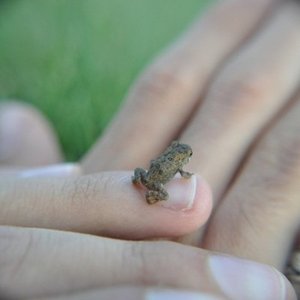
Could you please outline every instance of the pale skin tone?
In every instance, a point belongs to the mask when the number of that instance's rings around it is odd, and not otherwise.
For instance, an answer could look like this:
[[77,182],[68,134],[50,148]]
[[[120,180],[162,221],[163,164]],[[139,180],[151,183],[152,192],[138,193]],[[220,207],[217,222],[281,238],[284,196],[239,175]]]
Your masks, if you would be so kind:
[[[219,3],[204,14],[180,39],[149,66],[132,87],[121,109],[103,135],[81,162],[81,170],[73,169],[62,177],[20,179],[17,172],[7,173],[8,165],[34,166],[40,163],[28,159],[35,156],[49,164],[60,162],[60,155],[49,132],[37,133],[37,142],[42,134],[50,140],[49,155],[45,149],[37,149],[38,156],[23,150],[18,156],[18,165],[12,159],[7,163],[3,162],[3,171],[0,175],[0,240],[0,265],[4,265],[0,272],[0,288],[18,299],[40,297],[55,299],[68,299],[68,292],[79,299],[83,293],[89,293],[90,299],[121,299],[125,295],[134,299],[143,299],[146,286],[154,287],[158,285],[168,288],[191,289],[201,293],[211,293],[225,299],[232,299],[218,288],[207,267],[207,261],[213,250],[267,264],[283,271],[289,252],[298,233],[300,216],[299,186],[300,168],[300,4],[295,1],[265,0],[226,0]],[[209,183],[213,193],[213,215],[203,227],[210,214],[211,204],[208,186],[196,176],[198,187],[192,208],[186,210],[147,205],[141,192],[129,183],[134,167],[145,167],[175,139],[191,145],[194,154],[187,170],[202,175]],[[124,240],[159,238],[179,239],[190,246],[170,242],[130,242]],[[295,299],[290,286],[284,299]],[[24,274],[31,270],[29,282],[24,282]],[[185,267],[184,277],[172,276],[174,272],[182,272]],[[100,236],[120,238],[111,240]],[[128,265],[124,272],[124,260]]]

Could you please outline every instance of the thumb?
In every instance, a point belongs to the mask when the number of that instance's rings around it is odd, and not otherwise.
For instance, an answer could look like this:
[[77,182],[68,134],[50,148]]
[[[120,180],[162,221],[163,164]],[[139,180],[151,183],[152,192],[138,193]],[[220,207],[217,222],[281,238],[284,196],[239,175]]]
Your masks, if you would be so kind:
[[[39,227],[75,231],[96,234],[113,237],[135,239],[157,237],[175,237],[191,232],[206,222],[210,214],[212,203],[210,189],[206,182],[197,174],[188,179],[174,178],[166,187],[169,194],[169,200],[149,206],[145,200],[144,191],[133,185],[131,181],[132,172],[125,171],[107,172],[84,176],[54,176],[55,170],[64,173],[64,166],[51,168],[43,168],[31,171],[23,171],[17,176],[0,176],[0,225]],[[65,173],[70,172],[70,165],[65,165],[69,171]]]

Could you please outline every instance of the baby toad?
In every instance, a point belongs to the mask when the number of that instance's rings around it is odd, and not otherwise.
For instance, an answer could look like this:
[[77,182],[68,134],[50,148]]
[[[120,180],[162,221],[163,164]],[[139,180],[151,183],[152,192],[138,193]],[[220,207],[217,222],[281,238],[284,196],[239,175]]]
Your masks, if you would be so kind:
[[183,166],[188,163],[192,154],[192,148],[188,145],[179,143],[178,141],[174,141],[157,159],[151,161],[149,170],[147,171],[141,168],[136,168],[134,171],[134,175],[132,178],[132,182],[135,184],[140,184],[146,187],[148,190],[146,194],[146,199],[149,204],[153,204],[159,201],[166,200],[168,199],[168,194],[163,185],[165,184],[173,178],[178,171],[182,177],[186,178],[190,178],[193,174],[182,170]]

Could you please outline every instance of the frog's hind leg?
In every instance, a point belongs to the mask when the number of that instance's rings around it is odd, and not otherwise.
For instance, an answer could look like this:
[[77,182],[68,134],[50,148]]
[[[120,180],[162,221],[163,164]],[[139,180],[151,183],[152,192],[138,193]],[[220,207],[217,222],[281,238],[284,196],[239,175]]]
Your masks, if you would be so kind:
[[141,168],[136,168],[134,171],[134,175],[132,177],[132,182],[135,184],[141,184],[145,185],[146,181],[146,176],[147,174],[145,170]]
[[164,188],[162,184],[156,184],[152,185],[150,190],[146,193],[146,199],[149,204],[153,204],[159,201],[163,201],[168,199],[169,196],[167,192]]

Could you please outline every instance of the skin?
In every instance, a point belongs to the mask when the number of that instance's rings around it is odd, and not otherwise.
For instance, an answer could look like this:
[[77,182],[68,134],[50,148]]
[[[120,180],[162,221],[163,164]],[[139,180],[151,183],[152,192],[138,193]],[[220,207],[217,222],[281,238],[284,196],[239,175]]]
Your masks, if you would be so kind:
[[[99,296],[111,294],[114,299],[122,299],[124,290],[130,299],[144,299],[146,287],[162,286],[175,289],[191,289],[202,293],[212,293],[222,299],[230,299],[211,276],[207,261],[216,251],[230,254],[231,260],[241,257],[272,266],[283,272],[298,232],[300,216],[299,192],[300,160],[299,156],[300,106],[299,84],[300,56],[300,9],[297,1],[249,0],[223,0],[199,19],[185,35],[149,67],[133,86],[122,108],[100,140],[82,161],[83,172],[92,175],[42,180],[22,180],[18,178],[1,178],[1,265],[1,286],[19,299],[38,297],[62,299],[93,290]],[[194,153],[191,168],[193,172],[203,174],[210,184],[214,195],[214,211],[205,228],[201,228],[209,212],[198,205],[207,198],[198,196],[195,207],[188,211],[174,211],[156,205],[150,206],[141,201],[141,194],[126,187],[132,186],[120,172],[110,170],[133,169],[138,165],[145,167],[151,159],[163,151],[172,140],[179,139],[193,148]],[[167,242],[135,242],[131,240],[186,235],[182,242],[194,245],[188,246]],[[242,286],[244,271],[236,276],[234,292]],[[289,285],[285,299],[296,299]],[[142,140],[138,124],[152,124],[144,127]],[[33,276],[29,282],[23,280],[29,273]],[[194,235],[186,234],[200,228]],[[49,273],[49,267],[59,273]],[[179,273],[186,276],[172,276]],[[271,299],[278,299],[277,293]]]
[[[89,152],[83,162],[86,172],[111,169],[130,169],[138,165],[145,165],[150,159],[166,147],[166,141],[178,138],[192,147],[194,152],[191,172],[202,174],[212,186],[215,212],[205,229],[185,238],[183,242],[267,263],[283,270],[299,226],[299,203],[294,195],[299,193],[298,175],[300,170],[298,153],[299,111],[300,46],[299,19],[299,1],[237,1],[221,1],[219,6],[193,25],[190,31],[151,65],[137,81],[126,99],[126,103],[94,148]],[[140,141],[140,133],[134,124],[151,124],[143,133],[148,138]],[[119,155],[110,149],[126,149]],[[239,27],[235,22],[234,14],[239,15]],[[274,52],[274,45],[280,45]]]
[[190,146],[175,141],[156,159],[151,161],[150,167],[148,172],[141,168],[136,168],[134,172],[134,176],[132,178],[132,182],[135,184],[140,184],[145,186],[148,190],[146,194],[146,199],[149,204],[153,204],[159,201],[167,200],[169,196],[163,185],[169,181],[179,172],[182,177],[187,179],[191,177],[192,174],[183,170],[183,165],[189,162],[189,160],[192,155],[192,150]]

